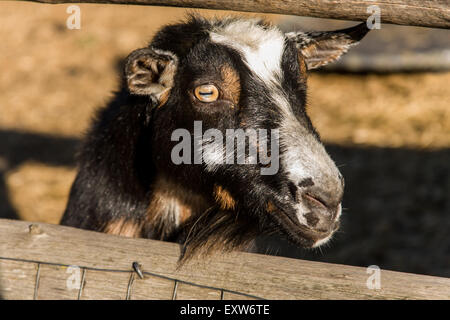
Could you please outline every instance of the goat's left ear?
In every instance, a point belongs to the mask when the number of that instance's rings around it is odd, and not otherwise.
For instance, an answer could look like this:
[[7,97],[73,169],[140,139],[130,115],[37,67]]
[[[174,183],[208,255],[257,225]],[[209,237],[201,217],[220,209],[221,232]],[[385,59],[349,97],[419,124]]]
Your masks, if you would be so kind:
[[128,89],[130,93],[140,95],[148,95],[152,100],[156,100],[157,104],[161,105],[165,103],[168,97],[170,90],[173,86],[175,73],[177,68],[177,59],[175,55],[169,52],[149,47],[133,51],[126,59],[124,72]]
[[324,32],[292,32],[286,33],[286,36],[289,40],[294,41],[298,49],[301,53],[306,63],[309,70],[323,66],[340,58],[352,46],[358,44],[361,39],[367,34],[369,30],[365,22],[358,25],[347,29]]

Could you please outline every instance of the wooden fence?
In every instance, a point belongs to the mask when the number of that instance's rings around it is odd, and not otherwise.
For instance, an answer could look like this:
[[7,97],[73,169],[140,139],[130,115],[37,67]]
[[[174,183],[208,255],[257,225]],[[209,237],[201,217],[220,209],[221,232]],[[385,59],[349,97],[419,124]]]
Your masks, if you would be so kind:
[[[180,247],[176,244],[152,240],[127,238],[55,225],[0,219],[0,297],[4,299],[450,299],[450,279],[381,270],[381,289],[367,289],[367,280],[370,275],[365,268],[315,262],[240,252],[214,256],[205,260],[195,260],[177,270],[177,263]],[[139,264],[143,279],[133,267],[134,262]]]
[[24,0],[26,1],[39,2],[51,4],[72,3],[99,3],[120,4],[153,5],[228,10],[271,13],[337,19],[365,21],[374,11],[368,10],[372,6],[378,6],[382,23],[441,28],[450,28],[450,9],[448,0],[323,0],[285,0],[281,1],[271,0],[260,0],[256,1],[246,0]]
[[[450,279],[381,270],[381,289],[369,289],[366,283],[369,276],[365,268],[315,262],[238,252],[217,256],[201,261],[197,260],[177,269],[177,264],[180,247],[176,244],[144,239],[131,239],[61,226],[0,219],[0,298],[7,299],[329,299],[450,299]],[[447,0],[379,0],[371,1],[349,0],[344,1],[322,0],[287,0],[283,1],[263,0],[256,1],[234,0],[25,0],[48,3],[100,3],[158,5],[286,14],[352,20],[366,20],[370,14],[367,10],[368,6],[377,5],[380,9],[382,23],[386,23],[443,28],[450,28],[450,9]]]

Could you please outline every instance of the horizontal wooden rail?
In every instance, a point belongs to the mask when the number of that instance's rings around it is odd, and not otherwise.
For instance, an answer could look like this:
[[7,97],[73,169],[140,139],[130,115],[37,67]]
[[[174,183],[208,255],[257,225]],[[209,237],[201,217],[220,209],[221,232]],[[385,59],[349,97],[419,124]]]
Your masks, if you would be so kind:
[[70,3],[98,3],[121,4],[152,5],[227,10],[270,13],[316,17],[348,20],[365,21],[369,16],[368,7],[373,5],[380,7],[381,22],[404,25],[443,28],[450,28],[450,9],[448,0],[333,0],[263,0],[253,1],[245,0],[24,0],[51,4]]
[[[237,252],[200,260],[195,260],[177,269],[179,248],[177,244],[144,239],[133,239],[55,225],[0,219],[0,298],[9,299],[237,299],[450,299],[450,279],[381,270],[381,289],[368,289],[366,283],[369,276],[364,268]],[[134,262],[138,262],[144,278],[139,277],[132,266]],[[79,279],[79,286],[75,280],[76,275]]]

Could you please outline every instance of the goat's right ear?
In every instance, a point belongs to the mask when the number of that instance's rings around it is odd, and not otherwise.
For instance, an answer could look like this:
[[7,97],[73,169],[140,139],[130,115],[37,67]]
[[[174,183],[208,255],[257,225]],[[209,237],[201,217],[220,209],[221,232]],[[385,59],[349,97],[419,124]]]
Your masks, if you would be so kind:
[[158,105],[162,105],[167,101],[170,91],[174,83],[174,78],[177,67],[177,57],[172,53],[153,48],[148,47],[133,51],[126,59],[125,66],[125,75],[127,87],[130,93],[138,95],[148,95],[152,100],[156,99]]

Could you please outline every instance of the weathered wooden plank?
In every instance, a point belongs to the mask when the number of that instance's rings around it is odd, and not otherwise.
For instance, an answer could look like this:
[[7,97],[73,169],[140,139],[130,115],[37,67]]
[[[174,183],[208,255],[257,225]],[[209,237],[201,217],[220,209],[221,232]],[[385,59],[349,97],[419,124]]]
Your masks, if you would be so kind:
[[69,3],[99,3],[120,4],[153,5],[211,9],[272,13],[314,17],[364,21],[372,14],[368,12],[368,6],[378,6],[380,10],[381,20],[384,23],[441,28],[450,28],[450,10],[448,0],[375,0],[371,1],[351,0],[318,0],[314,1],[306,0],[285,0],[281,1],[267,0],[250,1],[246,0],[24,0],[26,1],[39,2],[52,4]]
[[240,294],[233,293],[225,291],[224,293],[223,291],[223,300],[255,300],[257,299],[249,296],[248,296]]
[[203,287],[194,286],[189,284],[183,283],[177,283],[177,286],[175,294],[175,300],[219,300],[221,297],[221,291],[216,289],[212,289]]
[[158,277],[154,276],[150,276],[146,275],[144,279],[140,279],[140,278],[136,276],[131,289],[130,300],[142,300],[146,299],[159,300],[168,300],[172,299],[175,285],[175,281],[166,279],[162,279]]
[[92,270],[86,270],[85,278],[82,291],[80,298],[82,300],[125,300],[127,296],[127,289],[131,273],[125,272],[115,272]]
[[68,282],[70,276],[67,272],[67,267],[63,266],[45,265],[41,264],[38,282],[37,295],[36,300],[54,300],[56,299],[73,300],[77,299],[79,289],[68,286]]
[[[268,299],[450,299],[450,279],[381,270],[381,290],[369,290],[366,285],[368,275],[365,268],[323,263],[240,252],[195,260],[177,270],[177,264],[180,247],[176,244],[151,240],[127,238],[55,225],[37,224],[30,228],[30,223],[21,221],[0,220],[0,257],[57,263],[92,268],[132,271],[132,263],[137,260],[141,265],[144,272],[148,272],[165,277]],[[122,293],[129,282],[127,277],[124,284],[120,283]],[[0,273],[0,283],[4,282],[4,275]],[[109,284],[115,287],[116,281]]]
[[13,300],[32,300],[34,297],[36,275],[38,266],[34,263],[18,261],[2,260],[0,258],[0,299]]

